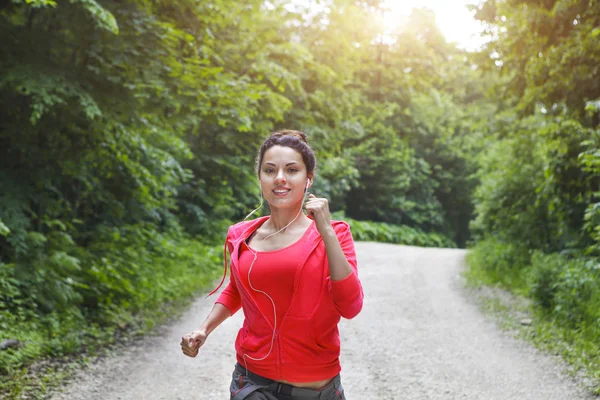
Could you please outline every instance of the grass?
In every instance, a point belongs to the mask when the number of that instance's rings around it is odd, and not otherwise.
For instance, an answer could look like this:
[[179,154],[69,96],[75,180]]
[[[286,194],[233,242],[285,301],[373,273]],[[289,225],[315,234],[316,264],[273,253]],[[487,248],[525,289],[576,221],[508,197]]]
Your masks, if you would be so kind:
[[76,372],[86,368],[89,363],[103,357],[118,354],[132,342],[141,337],[152,335],[155,328],[179,317],[196,296],[194,295],[163,304],[162,306],[139,315],[126,327],[115,330],[114,334],[97,337],[90,341],[84,350],[60,357],[52,357],[39,360],[29,365],[14,370],[4,379],[0,383],[0,398],[8,400],[39,400],[47,398],[48,394],[66,384]]
[[219,259],[220,247],[208,247],[193,241],[173,240],[162,247],[162,252],[156,257],[146,259],[143,270],[147,278],[130,301],[137,301],[135,307],[112,307],[102,320],[88,319],[73,306],[64,312],[34,317],[27,314],[22,319],[17,315],[8,315],[8,322],[3,322],[7,328],[0,332],[0,339],[18,338],[22,345],[0,352],[0,398],[8,400],[43,399],[50,392],[64,384],[75,371],[86,367],[89,361],[118,351],[137,338],[151,334],[156,327],[164,324],[180,315],[191,302],[223,272]]
[[[467,287],[476,298],[478,304],[484,313],[494,316],[499,327],[514,336],[530,343],[545,353],[559,356],[569,364],[568,371],[579,383],[596,396],[600,396],[600,344],[592,340],[581,332],[563,326],[552,319],[538,307],[535,303],[525,296],[526,291],[524,280],[517,277],[506,278],[500,283],[495,277],[468,258],[468,267],[464,274],[466,281]],[[507,283],[507,279],[515,285],[513,290]]]

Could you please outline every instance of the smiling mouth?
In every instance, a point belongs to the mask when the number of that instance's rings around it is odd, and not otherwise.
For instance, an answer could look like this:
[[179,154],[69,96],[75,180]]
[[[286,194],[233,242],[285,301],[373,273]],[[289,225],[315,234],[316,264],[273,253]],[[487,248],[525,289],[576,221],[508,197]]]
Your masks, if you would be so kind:
[[273,190],[273,193],[277,196],[284,196],[288,194],[291,190],[292,189],[283,189],[279,190]]

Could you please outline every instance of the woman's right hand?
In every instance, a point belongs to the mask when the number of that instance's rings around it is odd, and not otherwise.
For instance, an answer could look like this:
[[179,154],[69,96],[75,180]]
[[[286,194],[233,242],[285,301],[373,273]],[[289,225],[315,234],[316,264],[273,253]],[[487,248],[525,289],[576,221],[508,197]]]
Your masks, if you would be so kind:
[[183,352],[186,356],[191,357],[196,357],[198,353],[201,346],[205,343],[207,336],[206,332],[202,330],[197,330],[183,336],[180,344]]

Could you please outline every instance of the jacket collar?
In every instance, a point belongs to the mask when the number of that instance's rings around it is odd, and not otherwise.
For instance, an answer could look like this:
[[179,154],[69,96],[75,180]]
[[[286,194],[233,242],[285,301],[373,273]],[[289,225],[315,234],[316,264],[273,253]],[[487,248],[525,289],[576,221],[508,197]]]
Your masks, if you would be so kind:
[[[234,246],[234,250],[240,242],[245,240],[269,218],[269,216],[263,216],[250,221],[243,221],[233,226],[228,239]],[[317,229],[309,228],[310,230],[306,238],[307,242],[307,246],[313,247],[315,245],[322,239],[320,234]]]
[[[231,227],[226,238],[223,251],[224,269],[224,273],[221,281],[218,286],[207,295],[207,298],[218,291],[225,281],[227,274],[227,269],[230,264],[237,264],[239,246],[240,242],[245,240],[261,225],[270,217],[268,216],[264,216],[248,221],[243,221],[236,224]],[[316,228],[309,227],[310,231],[306,238],[308,253],[312,252],[322,238],[320,234]],[[228,243],[232,243],[231,259],[229,263],[227,260],[227,255]]]

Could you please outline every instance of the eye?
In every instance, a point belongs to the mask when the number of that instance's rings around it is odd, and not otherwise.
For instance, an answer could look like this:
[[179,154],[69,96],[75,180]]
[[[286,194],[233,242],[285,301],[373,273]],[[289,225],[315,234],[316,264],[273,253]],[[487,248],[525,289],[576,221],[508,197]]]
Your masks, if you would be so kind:
[[272,173],[274,171],[273,168],[267,168],[263,171],[266,173]]
[[298,169],[294,168],[290,168],[288,171],[292,173],[298,172]]

